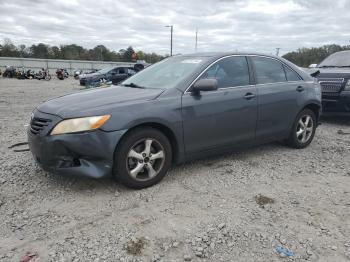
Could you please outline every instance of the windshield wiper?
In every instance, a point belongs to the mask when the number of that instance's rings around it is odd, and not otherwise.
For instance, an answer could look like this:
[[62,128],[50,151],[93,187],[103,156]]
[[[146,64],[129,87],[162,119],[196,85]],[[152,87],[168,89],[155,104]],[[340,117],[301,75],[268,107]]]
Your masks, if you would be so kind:
[[128,83],[130,84],[122,84],[122,86],[131,87],[132,88],[136,88],[145,89],[145,87],[141,86],[138,85],[133,83]]
[[339,68],[350,67],[350,65],[342,66],[328,65],[324,66],[320,66],[319,68]]

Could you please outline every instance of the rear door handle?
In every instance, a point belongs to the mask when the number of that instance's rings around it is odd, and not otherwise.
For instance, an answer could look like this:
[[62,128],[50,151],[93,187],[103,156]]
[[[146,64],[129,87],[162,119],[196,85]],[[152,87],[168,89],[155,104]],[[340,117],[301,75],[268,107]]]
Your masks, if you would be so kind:
[[245,94],[244,98],[248,100],[252,99],[256,96],[254,94],[249,92],[250,93]]
[[305,90],[303,86],[298,86],[296,89],[296,91],[301,92]]

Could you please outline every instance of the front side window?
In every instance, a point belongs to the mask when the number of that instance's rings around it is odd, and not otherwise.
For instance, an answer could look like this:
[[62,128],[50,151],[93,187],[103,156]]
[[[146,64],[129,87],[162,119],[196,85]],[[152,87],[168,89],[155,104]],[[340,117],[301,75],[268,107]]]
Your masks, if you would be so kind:
[[247,61],[245,57],[234,56],[232,57],[228,57],[220,60],[207,69],[202,75],[199,79],[216,79],[218,82],[218,88],[223,88],[241,86],[250,85],[249,78],[249,73]]
[[256,78],[257,84],[262,84],[280,82],[285,82],[286,80],[285,72],[284,71],[283,66],[278,60],[262,57],[254,57],[252,58],[254,65],[256,74]]

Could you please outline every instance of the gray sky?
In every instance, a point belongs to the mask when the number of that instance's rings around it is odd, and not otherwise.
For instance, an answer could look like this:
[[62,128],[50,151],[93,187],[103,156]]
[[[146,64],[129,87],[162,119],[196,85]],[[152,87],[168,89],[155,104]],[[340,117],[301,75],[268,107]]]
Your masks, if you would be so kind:
[[132,45],[134,49],[162,54],[169,53],[170,31],[165,25],[174,25],[174,53],[194,53],[195,39],[195,28],[198,27],[198,51],[256,51],[268,53],[275,53],[275,48],[280,46],[282,54],[302,47],[318,46],[334,43],[343,45],[350,44],[350,0],[184,0],[126,0],[58,0],[54,1],[34,0],[18,0],[14,1],[0,0],[0,38],[10,38],[17,44],[23,43],[27,45],[34,43],[42,42],[52,45],[75,43],[89,48],[102,44],[113,50],[117,50]]

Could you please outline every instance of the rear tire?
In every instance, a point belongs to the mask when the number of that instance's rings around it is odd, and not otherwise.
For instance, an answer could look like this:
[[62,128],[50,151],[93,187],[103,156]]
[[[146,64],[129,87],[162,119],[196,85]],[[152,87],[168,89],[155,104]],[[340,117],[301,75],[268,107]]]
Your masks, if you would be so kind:
[[308,109],[303,109],[297,116],[294,123],[289,137],[286,141],[287,145],[293,148],[300,149],[307,147],[312,141],[314,137],[317,125],[317,120],[315,114],[312,110]]
[[162,180],[171,166],[172,160],[172,150],[170,142],[164,134],[156,129],[149,127],[145,127],[143,128],[137,128],[126,135],[119,144],[115,153],[114,159],[113,174],[116,179],[129,188],[140,189],[152,186]]

